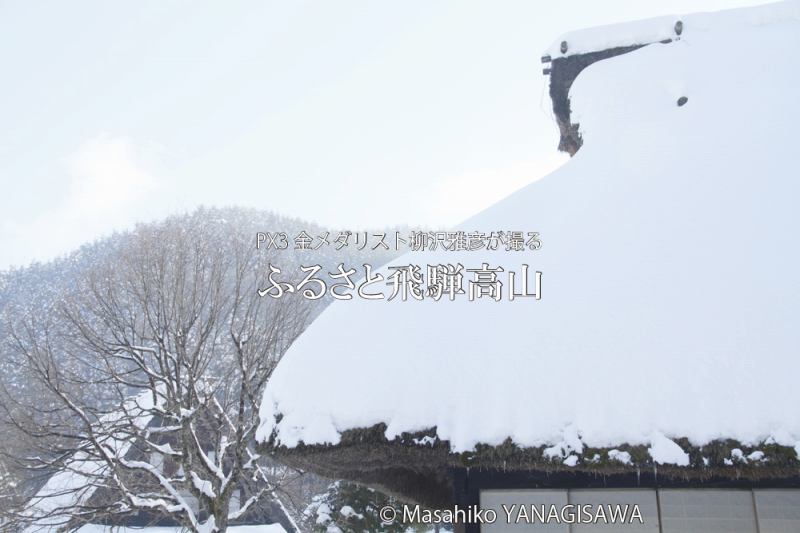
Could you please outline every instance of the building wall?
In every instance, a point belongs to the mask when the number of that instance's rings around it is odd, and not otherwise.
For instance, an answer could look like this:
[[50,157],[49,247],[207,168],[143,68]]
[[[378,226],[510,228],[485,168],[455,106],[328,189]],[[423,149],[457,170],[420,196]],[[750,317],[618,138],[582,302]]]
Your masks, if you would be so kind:
[[[483,533],[525,532],[582,533],[586,532],[669,533],[800,533],[800,489],[552,489],[480,490],[480,509],[495,509],[498,518],[493,524],[483,524],[479,530]],[[638,505],[643,524],[637,519],[622,524],[590,523],[559,523],[555,519],[543,525],[530,510],[531,504],[543,514],[555,509],[559,511],[566,508],[574,513],[580,504],[593,512],[601,504],[606,510],[618,504],[622,506],[628,505],[631,514],[633,505]],[[520,521],[520,505],[525,507]]]

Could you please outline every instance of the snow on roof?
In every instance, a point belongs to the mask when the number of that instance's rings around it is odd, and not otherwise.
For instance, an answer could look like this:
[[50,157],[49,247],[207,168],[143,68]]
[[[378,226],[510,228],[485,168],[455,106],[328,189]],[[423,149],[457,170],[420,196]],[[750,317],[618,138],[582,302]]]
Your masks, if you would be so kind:
[[[685,32],[690,35],[727,26],[731,29],[748,25],[754,26],[768,24],[797,17],[796,2],[790,1],[755,7],[742,8],[712,13],[699,13],[687,15],[670,15],[635,21],[606,25],[568,32],[559,37],[543,54],[554,58],[607,50],[612,48],[655,43],[663,41],[681,38]],[[678,32],[675,25],[680,22]],[[564,52],[563,43],[567,44]]]
[[[97,489],[96,479],[107,471],[107,464],[99,459],[92,459],[86,452],[77,452],[72,458],[66,461],[64,470],[54,473],[28,503],[25,511],[35,522],[26,529],[26,533],[34,533],[54,531],[66,521],[64,511],[73,508],[77,510],[88,502]],[[154,408],[152,392],[146,391],[125,401],[124,408],[102,417],[98,424],[104,428],[102,434],[114,434],[114,426],[121,421],[124,426],[130,424],[131,419],[137,428],[142,429],[148,426],[153,418]],[[105,444],[119,456],[124,457],[133,443],[130,438],[118,438],[108,437]]]
[[632,22],[607,25],[569,32],[558,38],[543,54],[554,59],[560,57],[568,57],[573,55],[594,52],[619,47],[641,44],[648,44],[676,38],[675,23],[681,18],[677,16],[664,16],[655,18]]
[[[688,17],[680,41],[650,46],[591,65],[576,80],[571,91],[572,109],[585,145],[567,164],[465,222],[459,229],[540,231],[543,248],[526,252],[412,252],[394,261],[393,265],[459,263],[470,269],[486,262],[519,272],[523,262],[542,272],[542,300],[486,301],[345,301],[333,303],[292,346],[279,365],[264,394],[258,438],[265,441],[274,432],[282,445],[338,443],[342,431],[385,423],[390,440],[402,432],[432,428],[456,450],[471,450],[477,443],[498,444],[508,437],[525,446],[557,445],[569,449],[646,443],[656,462],[683,464],[686,457],[664,439],[684,437],[699,445],[722,437],[800,447],[800,400],[795,376],[800,375],[800,253],[795,245],[800,217],[796,132],[800,119],[800,100],[795,96],[800,76],[800,2]],[[592,34],[585,48],[609,45]]]

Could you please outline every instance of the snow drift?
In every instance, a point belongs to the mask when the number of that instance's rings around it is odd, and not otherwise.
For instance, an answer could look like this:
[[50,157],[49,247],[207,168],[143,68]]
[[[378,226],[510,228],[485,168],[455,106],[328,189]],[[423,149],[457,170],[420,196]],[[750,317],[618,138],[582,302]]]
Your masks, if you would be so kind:
[[[333,303],[304,333],[282,360],[264,394],[259,437],[263,441],[274,435],[282,445],[338,443],[341,431],[387,423],[387,438],[431,427],[457,451],[510,439],[523,446],[557,445],[566,450],[624,444],[648,444],[655,461],[682,464],[683,455],[664,440],[687,436],[697,446],[722,437],[755,443],[769,440],[795,447],[800,439],[800,327],[800,254],[796,246],[800,215],[795,131],[800,123],[800,104],[796,95],[800,74],[800,2],[786,2],[762,7],[682,17],[683,35],[668,44],[657,43],[589,66],[576,80],[570,92],[573,120],[579,123],[584,145],[569,163],[462,224],[459,229],[489,231],[510,229],[541,232],[543,247],[538,251],[410,253],[392,264],[462,263],[469,269],[485,262],[518,270],[523,262],[543,272],[543,298],[495,301],[354,301]],[[675,23],[671,18],[570,34],[571,52],[615,46],[640,34],[655,41]]]

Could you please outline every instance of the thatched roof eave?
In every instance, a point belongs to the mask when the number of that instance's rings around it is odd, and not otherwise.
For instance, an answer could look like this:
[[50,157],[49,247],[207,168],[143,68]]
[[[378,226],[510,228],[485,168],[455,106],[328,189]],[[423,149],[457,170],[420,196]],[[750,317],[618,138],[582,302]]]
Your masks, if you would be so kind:
[[[527,479],[530,486],[580,486],[593,487],[616,486],[723,486],[800,487],[800,461],[794,448],[769,442],[749,446],[734,440],[717,440],[703,446],[694,446],[686,439],[674,440],[689,456],[689,466],[658,464],[650,457],[647,446],[623,444],[614,448],[631,456],[627,464],[609,458],[610,448],[585,448],[579,453],[569,452],[579,458],[575,466],[565,465],[562,457],[552,457],[545,453],[546,447],[520,447],[509,440],[498,446],[480,445],[470,452],[452,452],[449,442],[437,439],[435,428],[414,434],[405,433],[391,441],[385,437],[386,425],[380,424],[372,427],[345,431],[337,445],[300,445],[289,448],[276,443],[274,438],[262,445],[262,451],[291,466],[329,477],[359,482],[395,495],[402,499],[435,508],[447,508],[458,498],[454,480],[460,476],[459,471],[490,473],[493,480],[506,479],[512,487],[517,479]],[[762,452],[763,458],[759,461],[746,459],[755,452]]]

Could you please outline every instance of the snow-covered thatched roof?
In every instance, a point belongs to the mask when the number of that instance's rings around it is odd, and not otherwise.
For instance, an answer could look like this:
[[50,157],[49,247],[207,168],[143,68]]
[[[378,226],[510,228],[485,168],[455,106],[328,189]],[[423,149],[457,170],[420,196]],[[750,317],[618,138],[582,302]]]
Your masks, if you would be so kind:
[[[26,533],[34,533],[55,531],[69,521],[69,517],[65,516],[65,510],[74,509],[77,513],[87,504],[98,488],[97,479],[105,476],[109,466],[100,459],[93,458],[83,451],[78,451],[70,458],[64,461],[62,470],[53,474],[27,503],[25,511],[31,520],[31,525],[26,529]],[[98,428],[102,428],[101,433],[107,436],[103,443],[107,449],[118,457],[124,457],[132,446],[134,438],[130,434],[130,426],[142,429],[150,424],[155,413],[152,391],[145,391],[134,397],[127,400],[119,410],[104,416],[98,423]]]
[[686,29],[687,33],[712,31],[726,27],[734,32],[743,25],[760,26],[774,24],[781,24],[784,20],[797,18],[797,6],[792,0],[756,7],[734,9],[719,12],[661,16],[648,19],[601,26],[568,32],[552,43],[543,54],[555,58],[601,51],[613,48],[664,42],[669,41],[681,36]]
[[522,263],[542,272],[542,299],[384,302],[357,300],[333,303],[295,343],[278,366],[264,394],[259,439],[283,446],[339,444],[345,431],[380,426],[389,442],[406,432],[431,431],[454,452],[470,452],[480,445],[538,447],[567,469],[588,464],[585,449],[642,445],[655,464],[689,465],[688,447],[728,439],[754,446],[774,444],[800,450],[800,402],[796,376],[800,375],[800,255],[795,245],[800,224],[798,167],[795,134],[800,122],[800,55],[800,3],[795,1],[720,13],[683,16],[681,38],[662,45],[659,31],[672,32],[675,21],[626,25],[621,38],[618,27],[569,34],[570,52],[600,50],[643,34],[653,44],[594,64],[581,73],[569,90],[573,122],[579,123],[584,146],[566,165],[461,224],[464,231],[539,231],[543,247],[523,252],[411,252],[391,264],[461,263],[468,269],[487,263],[519,272]]

